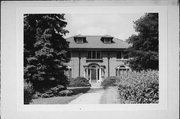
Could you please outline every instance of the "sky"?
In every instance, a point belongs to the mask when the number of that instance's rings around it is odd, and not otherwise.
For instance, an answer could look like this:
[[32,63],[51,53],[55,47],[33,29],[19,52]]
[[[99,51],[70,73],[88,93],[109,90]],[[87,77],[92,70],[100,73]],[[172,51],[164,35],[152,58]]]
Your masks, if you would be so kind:
[[117,38],[122,40],[126,40],[128,38],[133,34],[137,34],[137,32],[135,32],[134,25],[133,21],[135,21],[145,14],[143,13],[125,14],[112,14],[105,13],[101,14],[66,14],[65,17],[68,24],[67,25],[65,28],[66,29],[70,32],[65,36],[66,38],[69,37],[76,35],[110,35]]

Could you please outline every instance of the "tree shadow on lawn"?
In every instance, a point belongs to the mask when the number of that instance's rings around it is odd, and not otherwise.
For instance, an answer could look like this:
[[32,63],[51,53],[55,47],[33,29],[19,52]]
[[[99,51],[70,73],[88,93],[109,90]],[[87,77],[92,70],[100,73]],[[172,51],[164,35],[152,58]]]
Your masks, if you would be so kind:
[[72,91],[74,93],[71,95],[75,95],[83,93],[87,93],[90,89],[90,87],[68,87],[67,89]]
[[34,99],[32,103],[30,104],[67,104],[81,95],[88,92],[90,89],[90,87],[68,87],[67,90],[71,90],[73,93],[70,95],[62,96],[58,96],[47,98],[42,98]]

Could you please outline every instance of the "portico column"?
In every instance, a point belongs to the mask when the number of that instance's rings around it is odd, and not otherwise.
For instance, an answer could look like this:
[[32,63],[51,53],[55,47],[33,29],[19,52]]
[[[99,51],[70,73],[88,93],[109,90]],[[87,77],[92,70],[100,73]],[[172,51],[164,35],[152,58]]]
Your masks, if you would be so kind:
[[101,82],[102,81],[101,76],[101,68],[99,68],[99,81]]
[[89,75],[90,73],[90,84],[91,82],[91,68],[90,71]]
[[84,76],[86,79],[86,68],[84,68]]

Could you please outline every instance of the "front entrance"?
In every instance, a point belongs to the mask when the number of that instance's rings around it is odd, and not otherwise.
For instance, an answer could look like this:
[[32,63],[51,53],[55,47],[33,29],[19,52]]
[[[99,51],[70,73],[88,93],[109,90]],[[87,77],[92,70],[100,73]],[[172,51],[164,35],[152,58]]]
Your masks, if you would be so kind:
[[91,83],[96,83],[98,79],[97,70],[96,68],[92,68],[90,71],[91,77]]
[[96,64],[92,64],[90,65],[86,67],[85,66],[85,70],[84,74],[87,79],[88,79],[91,84],[100,83],[102,80],[104,76],[104,67],[102,67]]

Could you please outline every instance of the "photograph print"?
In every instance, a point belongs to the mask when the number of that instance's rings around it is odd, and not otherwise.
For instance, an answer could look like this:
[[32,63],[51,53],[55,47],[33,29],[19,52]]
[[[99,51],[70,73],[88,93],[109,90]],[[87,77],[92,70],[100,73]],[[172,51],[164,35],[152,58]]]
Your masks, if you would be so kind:
[[98,13],[94,14],[90,13],[56,13],[54,14],[24,14],[24,65],[24,104],[28,105],[49,104],[159,104],[159,22],[159,14],[157,13],[106,13]]

